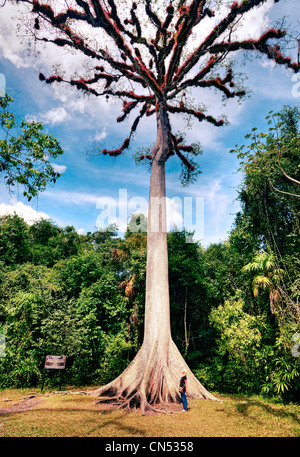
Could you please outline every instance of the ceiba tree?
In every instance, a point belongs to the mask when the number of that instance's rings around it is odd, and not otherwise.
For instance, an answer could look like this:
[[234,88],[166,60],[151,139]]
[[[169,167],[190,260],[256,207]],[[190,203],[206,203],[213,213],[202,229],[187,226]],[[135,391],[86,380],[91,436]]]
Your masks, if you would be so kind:
[[[188,392],[190,396],[215,400],[190,371],[171,337],[170,321],[165,196],[165,164],[170,157],[177,155],[190,176],[196,170],[192,155],[197,153],[193,146],[186,145],[181,137],[172,131],[169,114],[182,114],[220,127],[224,123],[184,102],[186,91],[190,88],[215,88],[227,99],[245,96],[245,90],[236,90],[233,69],[224,64],[225,59],[241,50],[263,54],[278,64],[282,64],[297,72],[300,66],[281,53],[278,41],[286,35],[286,31],[273,28],[264,32],[259,38],[243,40],[236,38],[235,31],[241,18],[255,8],[263,4],[265,0],[244,0],[230,4],[220,0],[173,0],[166,6],[163,1],[139,0],[79,0],[55,1],[19,0],[32,6],[34,39],[82,52],[91,62],[90,75],[68,80],[60,75],[47,76],[40,74],[39,78],[46,83],[64,83],[97,97],[117,97],[123,101],[123,112],[116,122],[121,122],[135,113],[129,135],[118,149],[100,151],[111,156],[118,156],[127,149],[142,117],[155,116],[157,128],[156,140],[151,153],[140,156],[140,160],[148,160],[151,165],[147,243],[147,264],[144,339],[140,350],[124,372],[109,384],[93,391],[94,396],[108,396],[118,400],[127,407],[140,406],[142,413],[160,403],[180,401],[178,385],[183,367],[188,370]],[[211,25],[211,31],[203,38],[199,38],[202,24]],[[217,76],[217,67],[223,75]]]

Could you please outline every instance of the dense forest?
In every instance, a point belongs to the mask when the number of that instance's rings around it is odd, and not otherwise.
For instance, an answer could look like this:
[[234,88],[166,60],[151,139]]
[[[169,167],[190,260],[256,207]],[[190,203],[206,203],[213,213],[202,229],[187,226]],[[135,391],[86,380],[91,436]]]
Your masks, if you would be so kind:
[[[245,145],[236,147],[232,152],[238,155],[243,173],[243,181],[238,191],[241,210],[237,215],[227,241],[203,248],[199,242],[185,243],[187,232],[173,230],[168,235],[168,246],[172,337],[196,376],[211,391],[277,396],[286,401],[300,401],[300,362],[297,335],[300,331],[300,260],[299,240],[300,218],[299,177],[300,164],[299,125],[300,110],[285,106],[282,112],[268,115],[269,131],[258,133],[255,128],[246,136]],[[67,359],[64,382],[69,385],[99,385],[110,381],[124,370],[142,343],[145,294],[146,238],[141,217],[141,232],[131,232],[129,223],[126,235],[120,238],[115,227],[80,236],[73,227],[61,228],[49,220],[41,220],[30,225],[15,215],[0,217],[0,332],[5,338],[5,357],[0,357],[0,387],[40,386],[46,354],[65,355]],[[52,384],[55,380],[49,376],[45,382]]]

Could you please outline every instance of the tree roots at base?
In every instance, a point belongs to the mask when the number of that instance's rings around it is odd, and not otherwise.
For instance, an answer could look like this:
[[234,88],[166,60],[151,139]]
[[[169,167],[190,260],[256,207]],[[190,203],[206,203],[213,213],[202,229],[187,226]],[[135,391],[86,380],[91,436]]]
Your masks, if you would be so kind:
[[95,403],[113,403],[116,408],[124,408],[129,410],[140,409],[141,414],[145,414],[147,411],[155,413],[162,412],[167,412],[171,405],[180,404],[181,400],[181,396],[179,390],[179,384],[183,368],[187,371],[188,386],[187,389],[189,398],[198,398],[216,400],[218,399],[207,391],[192,373],[172,340],[169,345],[168,351],[160,351],[155,345],[151,351],[147,353],[143,345],[134,359],[123,372],[120,376],[108,384],[90,393],[91,396],[100,397]]

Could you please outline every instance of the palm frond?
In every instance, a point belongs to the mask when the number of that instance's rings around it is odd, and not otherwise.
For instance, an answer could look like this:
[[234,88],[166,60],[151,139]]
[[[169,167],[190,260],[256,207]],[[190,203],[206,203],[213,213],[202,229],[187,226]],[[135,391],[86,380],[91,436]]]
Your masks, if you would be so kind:
[[272,282],[267,276],[257,275],[253,280],[253,285],[257,285],[255,286],[260,287],[267,288],[265,287],[271,288],[272,286]]

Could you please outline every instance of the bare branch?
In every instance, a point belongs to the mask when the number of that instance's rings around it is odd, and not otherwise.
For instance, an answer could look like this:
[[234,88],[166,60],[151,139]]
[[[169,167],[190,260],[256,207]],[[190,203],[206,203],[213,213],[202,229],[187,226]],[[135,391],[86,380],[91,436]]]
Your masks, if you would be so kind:
[[[194,171],[194,167],[195,168],[189,161],[180,151],[180,149],[183,150],[184,148],[184,146],[183,145],[179,146],[178,143],[178,141],[174,135],[172,135],[172,144],[175,152],[179,158],[180,158],[183,163],[190,171]],[[190,147],[192,146],[186,146],[186,149],[187,147],[189,151],[194,148]],[[169,155],[172,155],[170,152]]]
[[[278,51],[274,54],[274,48],[267,46],[265,42],[269,38],[273,37],[271,31],[269,31],[258,40],[250,40],[247,42],[225,43],[215,44],[216,40],[224,33],[237,18],[240,15],[244,14],[256,6],[258,6],[264,2],[264,0],[249,0],[240,3],[240,5],[236,2],[232,4],[229,14],[223,19],[220,22],[192,54],[180,67],[175,74],[173,80],[173,85],[180,83],[188,72],[196,65],[200,58],[208,52],[214,54],[217,52],[230,52],[245,48],[253,50],[258,50],[267,54],[269,58],[273,58],[278,63],[287,65],[296,71],[300,70],[298,64],[291,64],[291,59],[283,57]],[[257,47],[258,41],[260,45],[259,50]],[[280,38],[279,36],[275,36],[276,38]]]
[[182,104],[179,107],[170,105],[168,103],[167,107],[168,111],[172,113],[182,113],[189,114],[195,117],[200,121],[205,120],[213,124],[218,127],[223,125],[225,121],[221,120],[217,121],[213,116],[207,116],[202,112],[187,108]]
[[[276,151],[278,162],[279,167],[284,176],[289,180],[294,183],[298,185],[300,185],[300,182],[294,178],[291,177],[286,173],[281,164],[280,154],[281,152],[279,145],[277,145],[277,149]],[[295,147],[300,143],[300,137],[299,137],[296,142],[296,143],[291,145],[291,146],[287,148],[282,152],[285,154],[291,150]]]
[[177,23],[178,30],[176,35],[174,38],[174,43],[173,52],[166,77],[165,84],[168,85],[173,80],[174,73],[177,68],[179,64],[180,59],[187,40],[194,25],[199,22],[202,11],[205,1],[201,0],[194,0],[190,6],[190,7],[183,6],[180,10],[180,25]]
[[270,178],[268,176],[268,180],[271,186],[275,191],[280,193],[283,194],[293,197],[300,198],[300,194],[295,194],[279,190],[280,189],[275,188],[275,187],[272,182]]
[[254,50],[266,54],[268,58],[275,60],[276,63],[281,64],[285,64],[296,72],[299,70],[299,65],[296,63],[292,63],[290,57],[284,57],[280,52],[278,46],[267,45],[266,41],[271,38],[280,39],[286,35],[286,31],[271,29],[264,34],[257,40],[252,40],[232,42],[223,42],[213,45],[207,51],[214,54],[220,52],[231,52],[241,50]]

